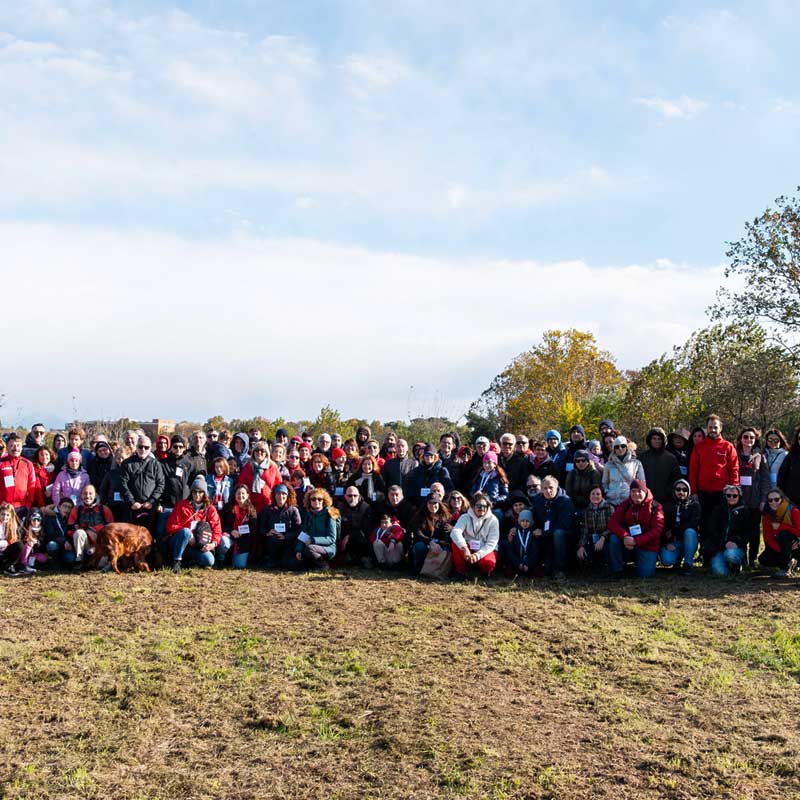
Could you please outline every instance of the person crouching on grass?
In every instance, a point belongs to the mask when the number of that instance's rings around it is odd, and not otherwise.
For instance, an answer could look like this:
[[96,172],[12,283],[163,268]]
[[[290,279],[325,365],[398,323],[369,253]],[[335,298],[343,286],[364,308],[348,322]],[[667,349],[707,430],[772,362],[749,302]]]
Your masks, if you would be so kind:
[[468,512],[459,517],[451,532],[451,545],[454,569],[458,578],[463,579],[469,567],[474,565],[486,577],[491,575],[496,565],[496,551],[499,540],[499,523],[496,516],[491,511],[491,502],[487,494],[477,491],[472,498],[472,505]]
[[765,566],[778,568],[773,576],[777,578],[785,578],[790,576],[792,569],[792,554],[797,555],[800,544],[800,509],[793,505],[779,489],[774,488],[768,491],[767,506],[763,512],[762,527],[765,549],[759,556],[760,563]]
[[220,516],[208,497],[206,477],[200,473],[192,482],[190,499],[179,501],[167,519],[168,549],[172,556],[174,572],[180,573],[185,555],[198,566],[209,568],[215,564],[214,550],[222,539]]
[[81,505],[73,507],[69,517],[67,531],[68,540],[65,544],[64,562],[78,569],[88,565],[89,558],[94,552],[98,534],[105,525],[113,522],[113,516],[109,508],[98,501],[96,489],[91,483],[83,488],[80,499]]
[[629,496],[618,505],[609,522],[610,537],[607,552],[609,571],[613,577],[622,577],[625,562],[631,561],[635,563],[637,577],[654,577],[664,524],[664,514],[661,505],[655,501],[644,480],[636,479],[631,482]]
[[337,521],[340,517],[340,512],[333,506],[332,499],[326,490],[311,487],[305,494],[304,501],[305,512],[302,522],[302,530],[298,536],[295,547],[295,559],[291,566],[296,570],[306,568],[327,569],[331,559],[336,556],[338,532]]

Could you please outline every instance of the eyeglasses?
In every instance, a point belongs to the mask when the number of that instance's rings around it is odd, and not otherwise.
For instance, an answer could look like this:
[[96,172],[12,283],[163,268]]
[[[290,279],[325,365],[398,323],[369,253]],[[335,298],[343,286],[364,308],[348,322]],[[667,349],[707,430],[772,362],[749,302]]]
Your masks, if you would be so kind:
[[43,430],[36,430],[32,432],[35,437],[41,436],[45,435],[45,431]]
[[[299,459],[299,455],[295,454],[292,454],[288,456],[288,460],[297,460]],[[263,451],[259,451],[257,452],[261,452]]]
[[742,440],[755,440],[756,437],[752,434],[745,434],[741,436]]
[[185,447],[184,445],[179,443],[176,443],[172,445],[172,449],[185,449]]
[[579,458],[581,459],[575,459],[575,464],[586,463],[588,463],[586,459]]
[[682,493],[680,494],[688,493],[689,490],[683,487],[680,487],[675,489],[675,493]]
[[627,449],[627,445],[613,445],[614,449]]
[[311,503],[323,503],[324,499],[321,497],[311,497],[309,501]]

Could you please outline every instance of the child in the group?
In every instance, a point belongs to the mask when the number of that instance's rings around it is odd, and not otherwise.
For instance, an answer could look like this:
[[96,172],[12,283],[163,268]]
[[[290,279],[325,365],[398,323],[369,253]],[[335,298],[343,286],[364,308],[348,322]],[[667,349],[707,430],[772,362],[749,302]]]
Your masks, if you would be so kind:
[[379,566],[393,568],[402,564],[404,555],[403,542],[405,531],[389,513],[383,513],[379,520],[379,526],[370,538],[375,556]]
[[0,569],[5,570],[5,574],[11,577],[34,574],[19,562],[24,549],[21,527],[19,520],[13,506],[7,502],[2,502],[0,506]]
[[537,537],[533,535],[533,514],[530,509],[525,508],[518,514],[516,525],[510,532],[512,537],[509,552],[512,568],[516,574],[531,577],[538,565],[540,549]]
[[74,506],[70,498],[64,497],[55,508],[53,513],[48,513],[45,518],[44,543],[45,552],[54,561],[62,563],[64,559],[65,544],[68,540],[67,535],[69,518]]

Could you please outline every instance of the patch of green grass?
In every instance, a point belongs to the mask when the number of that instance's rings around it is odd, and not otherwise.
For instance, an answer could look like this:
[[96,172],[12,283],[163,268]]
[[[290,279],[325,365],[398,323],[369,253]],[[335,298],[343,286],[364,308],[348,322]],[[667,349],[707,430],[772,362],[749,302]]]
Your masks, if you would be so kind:
[[796,678],[800,678],[800,630],[788,630],[779,626],[769,638],[755,639],[739,638],[732,647],[732,653],[738,658],[753,664],[789,674]]
[[62,591],[54,589],[49,589],[42,592],[42,597],[47,599],[60,600],[64,599],[65,593]]

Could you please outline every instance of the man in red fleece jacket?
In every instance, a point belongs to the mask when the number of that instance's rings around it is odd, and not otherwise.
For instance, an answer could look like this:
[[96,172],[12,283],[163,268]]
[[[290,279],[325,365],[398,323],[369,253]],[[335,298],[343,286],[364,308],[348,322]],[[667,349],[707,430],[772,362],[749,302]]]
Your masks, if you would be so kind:
[[719,416],[712,414],[706,419],[706,437],[695,446],[692,452],[689,468],[689,478],[692,490],[697,496],[701,506],[701,520],[700,525],[701,547],[705,528],[715,507],[723,502],[723,491],[726,485],[739,485],[739,463],[736,449],[733,444],[722,437],[722,422]]

